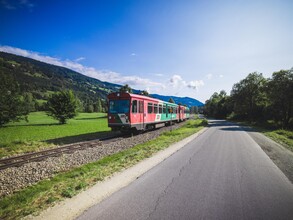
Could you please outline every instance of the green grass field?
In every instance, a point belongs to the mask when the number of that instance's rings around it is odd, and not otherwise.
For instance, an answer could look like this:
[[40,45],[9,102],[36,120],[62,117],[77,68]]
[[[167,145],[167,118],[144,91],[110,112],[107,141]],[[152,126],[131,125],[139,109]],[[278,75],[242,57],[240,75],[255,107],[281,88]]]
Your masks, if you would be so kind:
[[104,133],[110,131],[107,124],[106,113],[80,113],[76,118],[68,120],[68,124],[62,125],[58,124],[58,121],[51,118],[52,117],[47,116],[45,112],[33,112],[28,116],[29,122],[23,121],[8,124],[7,126],[0,128],[0,157],[9,156],[25,152],[28,152],[54,147],[57,143],[58,145],[93,139],[97,138]]

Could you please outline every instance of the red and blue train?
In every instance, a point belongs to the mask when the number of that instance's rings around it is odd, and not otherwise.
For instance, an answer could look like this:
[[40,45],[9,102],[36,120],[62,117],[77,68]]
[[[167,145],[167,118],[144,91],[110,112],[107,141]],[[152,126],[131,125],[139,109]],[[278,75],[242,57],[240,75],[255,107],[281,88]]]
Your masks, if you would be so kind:
[[119,130],[123,132],[134,131],[140,131],[152,129],[158,127],[165,125],[169,125],[176,122],[184,121],[190,117],[190,109],[185,106],[156,99],[146,96],[128,93],[115,92],[108,95],[108,126],[113,130]]

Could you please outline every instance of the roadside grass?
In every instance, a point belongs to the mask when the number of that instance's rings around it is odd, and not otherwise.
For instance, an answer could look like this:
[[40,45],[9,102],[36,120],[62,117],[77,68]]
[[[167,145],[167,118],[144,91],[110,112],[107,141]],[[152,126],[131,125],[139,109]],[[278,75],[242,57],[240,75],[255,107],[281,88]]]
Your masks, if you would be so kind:
[[132,166],[142,160],[151,156],[155,153],[166,148],[172,144],[181,140],[197,132],[203,128],[205,123],[203,120],[198,119],[194,120],[189,120],[185,125],[178,129],[166,132],[162,134],[157,138],[129,149],[125,150],[113,155],[107,156],[98,161],[84,165],[66,172],[60,173],[50,179],[41,181],[35,185],[29,187],[6,197],[0,199],[0,218],[9,219],[19,219],[28,215],[37,213],[53,205],[53,204],[66,198],[70,198],[87,188],[94,185],[96,182],[101,181],[119,171]]
[[275,130],[266,130],[262,129],[261,132],[275,141],[279,143],[287,148],[291,151],[293,152],[293,131],[285,130],[281,129]]
[[249,126],[254,128],[257,132],[261,132],[262,133],[276,142],[280,144],[288,149],[293,152],[293,132],[292,130],[278,129],[275,124],[271,123],[273,122],[259,123],[239,122],[241,124]]
[[47,116],[45,112],[33,112],[28,115],[29,123],[23,120],[19,122],[11,123],[4,127],[0,128],[0,158],[8,156],[12,156],[17,154],[31,152],[56,147],[56,144],[65,144],[83,140],[97,138],[98,134],[101,133],[110,131],[107,124],[106,113],[80,113],[76,118],[68,120],[68,124],[62,125],[58,124],[58,121],[51,118],[52,117]]

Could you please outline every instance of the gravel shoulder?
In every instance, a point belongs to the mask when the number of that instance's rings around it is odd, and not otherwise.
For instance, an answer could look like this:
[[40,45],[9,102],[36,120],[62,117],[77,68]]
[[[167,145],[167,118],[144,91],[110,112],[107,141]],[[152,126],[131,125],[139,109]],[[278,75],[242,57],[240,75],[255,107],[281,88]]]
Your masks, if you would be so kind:
[[286,176],[293,184],[293,153],[289,150],[274,141],[262,134],[258,132],[253,131],[253,129],[249,128],[245,129],[251,137],[263,150],[270,158],[279,168]]

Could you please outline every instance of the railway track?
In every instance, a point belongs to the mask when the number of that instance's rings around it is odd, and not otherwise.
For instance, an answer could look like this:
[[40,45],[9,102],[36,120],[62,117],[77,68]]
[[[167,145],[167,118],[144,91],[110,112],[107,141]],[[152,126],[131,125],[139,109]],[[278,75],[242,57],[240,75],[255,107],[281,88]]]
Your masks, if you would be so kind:
[[[62,155],[63,154],[69,154],[74,152],[78,150],[82,150],[84,149],[91,148],[102,145],[102,143],[107,143],[111,142],[116,141],[122,138],[129,137],[130,135],[131,134],[127,134],[115,133],[117,134],[112,134],[92,141],[88,141],[71,144],[55,148],[37,152],[29,153],[23,155],[0,159],[0,170],[3,170],[10,167],[19,167],[26,163],[32,162],[41,161],[49,157],[57,157]],[[159,129],[161,128],[157,128],[155,129]],[[172,130],[172,125],[171,128]]]
[[84,150],[82,149],[92,148],[97,146],[101,146],[103,142],[108,142],[125,137],[127,135],[121,135],[115,134],[117,135],[113,135],[105,137],[92,141],[81,142],[72,144],[70,144],[52,149],[31,153],[28,153],[23,155],[0,159],[0,170],[2,170],[11,167],[19,167],[26,163],[32,162],[41,161],[49,157],[55,157],[59,156],[63,154],[69,154],[74,152],[78,150]]

